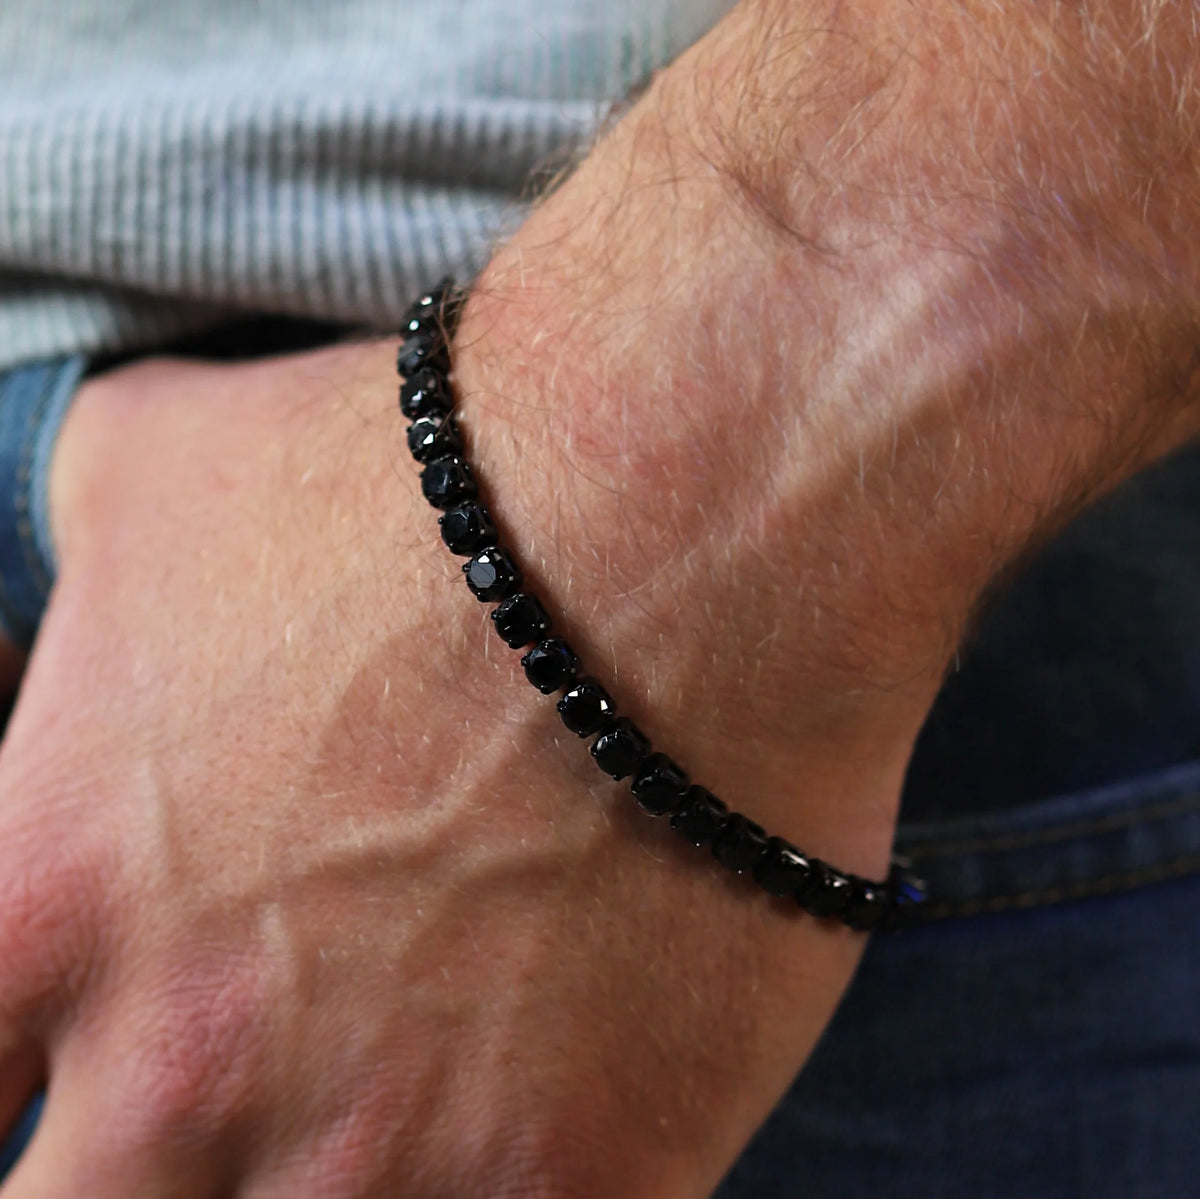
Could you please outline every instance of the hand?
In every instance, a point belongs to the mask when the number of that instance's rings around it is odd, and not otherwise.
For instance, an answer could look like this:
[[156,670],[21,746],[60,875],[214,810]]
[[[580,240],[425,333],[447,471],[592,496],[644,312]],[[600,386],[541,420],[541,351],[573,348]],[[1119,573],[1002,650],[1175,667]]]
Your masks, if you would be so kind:
[[[55,471],[62,575],[2,757],[0,977],[10,1108],[45,1054],[51,1087],[45,1126],[4,1197],[68,1195],[696,1195],[712,1186],[809,1051],[853,969],[862,938],[790,915],[706,869],[602,780],[496,642],[437,542],[401,449],[385,349],[345,348],[309,358],[228,369],[149,362],[92,383],[68,425]],[[1037,309],[1047,337],[1021,338],[1029,280],[1003,276],[1004,248],[959,225],[930,252],[913,233],[945,230],[928,187],[892,212],[829,203],[852,192],[815,188],[812,228],[795,229],[795,213],[721,156],[722,103],[693,106],[697,83],[736,75],[759,5],[748,7],[657,84],[640,108],[496,260],[466,318],[458,350],[463,417],[498,517],[587,662],[610,677],[629,711],[698,778],[781,832],[854,871],[881,873],[908,747],[977,595],[998,570],[1078,503],[1196,427],[1194,393],[1156,391],[1137,351],[1156,347],[1154,383],[1182,371],[1186,305],[1150,271],[1126,270],[1140,288],[1136,319],[1072,325],[1104,288],[1081,280]],[[914,114],[899,103],[850,163],[860,201]],[[918,94],[924,125],[953,135],[957,96],[938,109]]]
[[233,368],[148,361],[89,383],[70,418],[56,464],[55,512],[63,568],[0,763],[5,804],[0,832],[0,989],[10,1110],[42,1054],[50,1083],[44,1123],[4,1196],[77,1196],[698,1195],[711,1187],[809,1050],[851,972],[862,938],[774,906],[632,811],[514,667],[441,545],[404,453],[386,347],[369,346]]

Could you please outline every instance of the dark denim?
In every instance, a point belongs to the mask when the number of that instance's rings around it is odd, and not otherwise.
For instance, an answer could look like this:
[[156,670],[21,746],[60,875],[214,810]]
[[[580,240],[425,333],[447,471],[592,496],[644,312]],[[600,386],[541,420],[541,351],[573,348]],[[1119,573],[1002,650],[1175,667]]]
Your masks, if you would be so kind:
[[721,1199],[1149,1199],[1194,1199],[1200,1192],[1200,929],[1200,877],[1196,875],[1072,903],[941,922],[873,941],[847,997],[804,1072],[717,1193]]
[[1194,1199],[1200,1191],[1200,876],[1200,762],[1144,782],[1023,808],[957,830],[951,822],[905,830],[903,837],[928,875],[940,914],[969,913],[873,940],[847,996],[804,1072],[717,1193],[723,1199]]
[[72,357],[28,364],[0,375],[0,629],[10,640],[26,649],[32,644],[53,580],[53,549],[47,509],[48,475],[55,440],[83,372],[84,359]]

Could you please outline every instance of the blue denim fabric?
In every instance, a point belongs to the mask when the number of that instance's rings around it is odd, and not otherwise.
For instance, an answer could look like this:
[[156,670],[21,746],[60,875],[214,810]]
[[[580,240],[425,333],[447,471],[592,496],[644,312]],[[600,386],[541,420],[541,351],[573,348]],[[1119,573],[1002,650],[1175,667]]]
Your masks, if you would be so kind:
[[5,1141],[0,1147],[0,1180],[6,1177],[20,1156],[33,1133],[40,1118],[45,1098],[39,1095],[29,1104],[21,1115]]
[[1067,904],[943,921],[873,941],[842,1005],[806,1068],[718,1191],[721,1199],[1193,1199],[1200,1193],[1200,929],[1200,876],[1192,876]]
[[1200,762],[1137,780],[982,816],[902,827],[898,842],[930,884],[929,923],[871,943],[849,993],[806,1068],[718,1192],[719,1199],[963,1199],[1139,1199],[1193,1199],[1200,1191],[1200,928]]
[[84,360],[79,356],[24,365],[0,375],[0,627],[10,640],[26,649],[32,644],[53,580],[54,555],[47,509],[48,475],[55,439],[82,376]]

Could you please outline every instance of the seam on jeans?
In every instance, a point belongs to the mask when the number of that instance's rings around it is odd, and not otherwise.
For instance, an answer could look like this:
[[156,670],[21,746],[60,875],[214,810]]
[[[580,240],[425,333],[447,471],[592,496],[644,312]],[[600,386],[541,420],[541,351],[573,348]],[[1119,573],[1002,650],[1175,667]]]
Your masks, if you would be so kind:
[[26,567],[44,601],[48,597],[52,583],[45,570],[37,547],[31,512],[31,498],[30,491],[38,428],[53,389],[58,383],[57,372],[49,372],[36,403],[28,411],[16,472],[16,493],[13,499],[18,537]]
[[1152,866],[1044,888],[991,896],[981,899],[956,902],[933,902],[927,909],[913,913],[915,924],[942,918],[968,916],[1023,909],[1105,895],[1179,877],[1200,871],[1200,853],[1189,853],[1163,861]]
[[1051,844],[1080,836],[1114,831],[1134,825],[1163,820],[1200,810],[1200,792],[1182,798],[1082,821],[1077,821],[1050,828],[989,838],[982,836],[946,843],[930,842],[902,846],[901,851],[906,857],[925,859],[970,853],[1006,850]]

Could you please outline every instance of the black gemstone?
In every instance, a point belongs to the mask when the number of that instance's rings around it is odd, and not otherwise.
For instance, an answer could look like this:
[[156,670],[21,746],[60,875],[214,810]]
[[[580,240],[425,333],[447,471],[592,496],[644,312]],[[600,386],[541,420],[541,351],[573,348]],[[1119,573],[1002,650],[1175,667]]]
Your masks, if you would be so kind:
[[712,848],[713,856],[730,870],[740,873],[753,869],[766,850],[768,838],[764,829],[741,814],[733,813],[726,821],[714,840]]
[[760,858],[754,868],[754,878],[763,889],[776,896],[786,896],[796,893],[806,882],[810,873],[809,859],[794,846],[779,837],[772,837],[768,840],[766,853]]
[[836,917],[844,912],[851,898],[852,884],[846,875],[818,859],[810,859],[811,874],[806,883],[797,893],[797,899],[808,912],[818,918]]
[[521,663],[531,684],[544,694],[550,694],[561,689],[573,680],[578,666],[578,660],[566,641],[558,638],[549,638],[541,641],[521,658]]
[[440,332],[440,326],[435,316],[431,315],[425,316],[410,316],[403,324],[400,331],[402,340],[421,334],[436,334]]
[[471,555],[495,542],[496,531],[485,508],[476,502],[469,502],[452,508],[439,518],[439,523],[442,540],[451,552],[461,555]]
[[448,349],[444,334],[438,325],[420,325],[415,332],[407,332],[403,338],[397,354],[397,370],[405,377],[413,376],[425,367],[441,371],[448,371],[450,366]]
[[447,509],[463,501],[474,498],[478,493],[468,462],[456,455],[446,455],[427,464],[421,474],[421,486],[426,499],[436,508]]
[[509,647],[515,649],[524,647],[540,639],[550,629],[550,619],[539,601],[531,595],[520,593],[505,599],[490,615],[498,634]]
[[433,458],[462,451],[462,443],[454,418],[447,413],[435,411],[417,419],[407,430],[407,439],[410,452],[416,461],[423,463]]
[[519,589],[522,579],[520,569],[507,551],[496,545],[478,552],[463,568],[468,587],[481,602],[492,602],[507,598]]
[[878,927],[883,921],[889,906],[889,896],[886,885],[876,883],[863,879],[854,879],[849,900],[845,910],[844,919],[846,924],[857,931],[870,931]]
[[618,718],[604,729],[590,748],[590,752],[602,770],[613,778],[619,780],[632,774],[650,752],[650,741],[628,718]]
[[615,704],[601,685],[595,679],[585,678],[572,687],[557,703],[557,709],[565,726],[580,737],[589,736],[597,732],[615,716]]
[[455,285],[452,279],[448,277],[440,281],[436,286],[420,296],[411,306],[406,315],[404,323],[406,327],[410,321],[427,322],[431,320],[439,324],[449,332],[452,332],[461,310],[465,296]]
[[671,818],[671,826],[687,840],[698,847],[712,840],[720,831],[729,814],[728,807],[708,790],[698,785],[694,785],[688,789],[682,806]]
[[651,815],[662,816],[674,812],[682,804],[689,785],[688,775],[664,754],[655,753],[644,762],[631,784],[631,789],[639,805]]
[[449,411],[452,406],[452,396],[444,375],[436,369],[424,368],[406,380],[400,391],[400,407],[402,414],[412,422],[431,411]]

